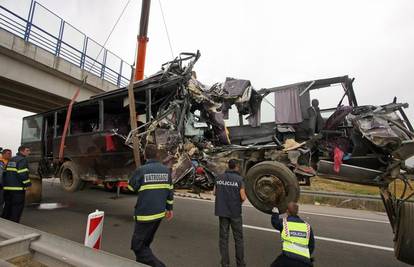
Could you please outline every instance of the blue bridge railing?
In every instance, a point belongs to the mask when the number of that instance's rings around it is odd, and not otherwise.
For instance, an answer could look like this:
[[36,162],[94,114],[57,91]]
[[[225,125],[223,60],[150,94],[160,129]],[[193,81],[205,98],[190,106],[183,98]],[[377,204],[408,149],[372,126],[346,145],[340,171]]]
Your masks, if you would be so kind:
[[0,5],[0,28],[24,39],[24,40],[44,49],[58,57],[62,58],[99,77],[119,87],[124,87],[129,83],[131,68],[129,64],[90,38],[57,15],[36,1],[32,0],[29,12],[27,19]]

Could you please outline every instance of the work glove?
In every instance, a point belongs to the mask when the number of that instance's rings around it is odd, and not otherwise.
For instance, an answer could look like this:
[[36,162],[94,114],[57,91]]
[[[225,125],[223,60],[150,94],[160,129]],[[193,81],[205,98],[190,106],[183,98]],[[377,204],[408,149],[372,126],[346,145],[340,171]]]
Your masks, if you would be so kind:
[[279,211],[277,207],[273,207],[272,212],[273,213],[279,213]]

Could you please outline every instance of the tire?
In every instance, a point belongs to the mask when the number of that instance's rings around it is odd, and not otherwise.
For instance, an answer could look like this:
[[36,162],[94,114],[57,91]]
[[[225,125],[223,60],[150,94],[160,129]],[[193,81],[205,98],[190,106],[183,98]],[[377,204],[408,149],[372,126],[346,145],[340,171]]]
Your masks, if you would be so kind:
[[401,261],[410,264],[414,264],[414,229],[413,225],[414,219],[414,203],[408,202],[404,202],[401,206],[399,214],[399,219],[397,223],[395,243],[394,244],[394,250],[396,258]]
[[84,187],[85,182],[80,179],[79,173],[76,167],[76,164],[70,161],[66,161],[62,166],[62,170],[60,174],[60,180],[61,186],[65,191],[70,192],[74,192]]
[[297,201],[299,197],[300,188],[295,174],[287,167],[283,164],[279,162],[270,161],[266,161],[257,164],[248,170],[245,181],[245,184],[247,196],[252,205],[259,210],[265,213],[271,214],[272,208],[276,206],[282,214],[287,208],[287,204],[292,201]]

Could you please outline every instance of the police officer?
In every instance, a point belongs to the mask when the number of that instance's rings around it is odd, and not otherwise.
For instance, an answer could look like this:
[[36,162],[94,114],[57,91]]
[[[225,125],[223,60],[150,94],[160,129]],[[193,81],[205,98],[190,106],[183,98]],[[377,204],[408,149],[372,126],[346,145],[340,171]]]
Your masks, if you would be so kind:
[[246,265],[244,259],[244,251],[242,223],[242,204],[246,199],[243,177],[241,177],[238,171],[238,165],[236,160],[232,159],[228,163],[228,170],[217,178],[215,185],[214,192],[216,196],[215,201],[215,215],[219,217],[219,245],[221,257],[221,265],[225,267],[229,266],[229,250],[228,246],[229,232],[230,225],[232,230],[235,243],[237,267],[243,267]]
[[158,161],[158,152],[155,145],[147,144],[145,151],[146,164],[137,169],[130,180],[128,188],[133,191],[138,193],[138,197],[135,209],[135,214],[134,218],[136,222],[131,244],[131,248],[134,252],[136,256],[136,261],[152,266],[166,266],[152,252],[150,248],[151,243],[162,219],[165,217],[169,220],[173,218],[173,187],[169,169]]
[[274,228],[280,231],[282,243],[282,254],[272,263],[271,267],[302,267],[313,266],[311,256],[314,250],[314,237],[312,229],[310,225],[298,216],[298,205],[294,202],[289,202],[287,210],[287,217],[283,218],[280,218],[278,208],[273,208],[272,213],[271,222]]
[[29,172],[27,159],[26,157],[30,155],[30,151],[29,147],[25,146],[21,146],[18,148],[18,152],[15,157],[11,158],[6,167],[6,171],[3,177],[3,181],[4,199],[5,203],[3,212],[1,217],[18,223],[20,221],[21,215],[23,211],[25,202],[25,192],[27,188],[31,186],[31,182],[29,178]]
[[12,153],[10,149],[5,149],[1,151],[0,166],[0,214],[2,213],[4,204],[3,183],[3,173],[5,172],[7,164],[9,161],[11,157],[11,153]]

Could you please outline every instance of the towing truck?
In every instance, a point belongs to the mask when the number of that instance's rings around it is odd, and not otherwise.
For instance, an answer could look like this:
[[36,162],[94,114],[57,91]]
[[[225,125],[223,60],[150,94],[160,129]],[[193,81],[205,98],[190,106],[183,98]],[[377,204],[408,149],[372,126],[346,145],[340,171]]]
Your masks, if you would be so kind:
[[[177,58],[163,65],[160,71],[145,79],[134,83],[133,90],[136,106],[138,128],[131,128],[127,87],[94,96],[87,100],[74,104],[67,131],[64,153],[59,158],[59,153],[68,106],[23,118],[22,143],[32,148],[32,154],[29,160],[29,168],[32,178],[43,179],[59,176],[63,190],[72,192],[81,189],[88,182],[100,182],[109,187],[120,181],[127,181],[130,174],[135,169],[132,139],[137,138],[142,153],[147,143],[155,143],[159,149],[161,158],[172,170],[173,181],[177,187],[189,185],[211,190],[216,176],[224,171],[227,160],[233,158],[240,162],[242,174],[245,178],[247,195],[252,205],[262,212],[269,213],[275,205],[283,212],[288,202],[299,200],[300,184],[310,184],[315,176],[352,183],[378,187],[394,236],[396,258],[404,262],[414,264],[414,207],[410,176],[414,171],[406,165],[406,160],[414,155],[414,137],[413,128],[404,111],[409,105],[394,100],[389,104],[378,106],[369,105],[359,106],[353,87],[353,79],[346,76],[308,81],[284,86],[255,90],[248,80],[228,78],[225,82],[207,86],[197,80],[193,67],[201,55],[197,53],[181,53]],[[338,104],[328,109],[320,109],[310,100],[310,92],[317,90],[329,90],[335,85],[341,87],[342,94],[338,96]],[[270,94],[274,94],[276,99],[276,121],[260,124],[260,109],[264,98]],[[226,113],[231,107],[238,109],[240,126],[226,127]],[[397,182],[405,187],[399,195],[394,190]],[[244,124],[247,115],[249,124]]]

